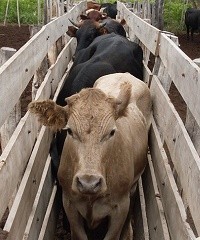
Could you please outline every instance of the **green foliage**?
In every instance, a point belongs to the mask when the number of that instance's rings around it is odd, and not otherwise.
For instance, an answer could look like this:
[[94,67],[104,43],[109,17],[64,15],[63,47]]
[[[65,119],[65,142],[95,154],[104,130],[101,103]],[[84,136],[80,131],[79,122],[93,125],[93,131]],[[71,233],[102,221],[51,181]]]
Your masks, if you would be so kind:
[[[185,12],[188,7],[191,7],[191,5],[184,3],[187,1],[183,0],[165,0],[164,3],[164,30],[170,31],[176,33],[180,32],[184,30],[185,30],[184,17]],[[29,24],[37,24],[38,22],[38,5],[37,0],[18,0],[19,2],[19,9],[20,23]],[[8,11],[8,15],[6,21],[8,23],[16,23],[18,22],[17,15],[17,0],[10,0]],[[5,17],[6,11],[7,0],[0,0],[0,22],[3,22]],[[44,0],[40,0],[41,2],[41,14],[40,19],[43,19],[43,14]],[[113,3],[117,0],[95,0],[100,3],[107,2]],[[134,2],[138,1],[139,2],[144,0],[120,0],[123,2]],[[156,0],[148,0],[152,3],[155,3]]]
[[184,30],[185,28],[184,20],[185,16],[185,12],[188,7],[192,7],[188,4],[185,4],[183,0],[167,0],[166,2],[165,0],[164,11],[164,30],[166,30],[171,32],[178,33]]
[[[19,11],[20,23],[23,24],[37,24],[38,22],[38,1],[36,0],[19,0]],[[9,2],[7,18],[6,17],[6,22],[9,23],[16,23],[18,22],[17,13],[17,1],[15,0],[10,0]],[[0,22],[3,22],[5,18],[7,2],[9,0],[0,0]],[[44,0],[41,0],[41,14],[40,19],[43,18],[43,10]]]

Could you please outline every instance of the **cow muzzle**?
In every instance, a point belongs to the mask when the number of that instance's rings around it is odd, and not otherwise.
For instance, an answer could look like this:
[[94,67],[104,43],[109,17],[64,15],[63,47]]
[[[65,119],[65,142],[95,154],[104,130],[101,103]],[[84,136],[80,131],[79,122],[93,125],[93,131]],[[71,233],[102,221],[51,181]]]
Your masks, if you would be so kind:
[[88,174],[78,174],[74,177],[72,185],[72,190],[78,193],[87,194],[99,194],[105,192],[107,188],[105,181],[105,180],[102,175]]

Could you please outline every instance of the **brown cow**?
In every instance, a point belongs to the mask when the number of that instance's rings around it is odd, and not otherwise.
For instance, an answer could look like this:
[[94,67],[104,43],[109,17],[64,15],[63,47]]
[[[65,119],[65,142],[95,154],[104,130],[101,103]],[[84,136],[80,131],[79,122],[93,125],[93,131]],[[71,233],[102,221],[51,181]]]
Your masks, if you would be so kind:
[[80,16],[81,20],[85,20],[88,19],[96,21],[99,21],[104,19],[107,18],[107,14],[104,13],[94,9],[90,9],[86,11],[86,16],[85,14],[81,14]]
[[98,10],[99,11],[101,7],[101,4],[97,3],[94,1],[87,1],[87,10],[92,9]]
[[137,182],[145,167],[148,142],[148,132],[150,124],[151,112],[151,101],[150,92],[145,83],[128,73],[116,73],[101,77],[96,82],[94,88],[84,89],[79,93],[67,98],[68,105],[65,107],[58,106],[53,101],[49,100],[41,102],[34,102],[30,104],[30,111],[39,115],[41,123],[48,126],[60,129],[66,126],[68,133],[65,141],[58,173],[58,177],[63,190],[63,204],[70,223],[72,240],[88,240],[84,225],[91,229],[95,229],[106,218],[108,218],[108,230],[103,240],[129,240],[133,238],[131,223],[128,215],[130,204],[130,198],[131,192],[135,190]]

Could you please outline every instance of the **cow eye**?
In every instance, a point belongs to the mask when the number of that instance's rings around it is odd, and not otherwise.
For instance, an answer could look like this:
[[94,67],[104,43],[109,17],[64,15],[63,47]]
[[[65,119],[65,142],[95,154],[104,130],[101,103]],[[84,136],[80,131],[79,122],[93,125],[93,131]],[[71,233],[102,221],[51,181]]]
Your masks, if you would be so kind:
[[103,136],[101,140],[99,141],[102,142],[107,141],[108,140],[115,135],[116,129],[112,129],[110,132]]
[[115,129],[113,129],[110,133],[110,137],[114,136],[115,132]]
[[72,132],[71,128],[67,128],[67,133],[72,136],[73,136],[73,132]]

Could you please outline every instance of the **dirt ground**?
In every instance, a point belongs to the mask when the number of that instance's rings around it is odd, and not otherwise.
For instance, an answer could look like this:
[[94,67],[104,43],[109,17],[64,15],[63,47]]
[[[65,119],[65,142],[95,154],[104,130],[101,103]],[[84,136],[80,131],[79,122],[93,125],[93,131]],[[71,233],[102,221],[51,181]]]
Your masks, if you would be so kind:
[[28,41],[30,36],[29,31],[29,26],[27,25],[23,25],[20,27],[17,26],[19,25],[11,25],[3,26],[3,24],[0,24],[0,48],[5,47],[10,47],[15,49],[18,50]]
[[[23,25],[19,28],[18,25],[10,25],[4,26],[0,23],[0,48],[5,47],[9,47],[14,48],[17,50],[26,43],[29,39],[30,34],[29,33],[29,26],[27,25]],[[195,35],[194,37],[194,41],[188,41],[186,38],[186,34],[184,33],[179,35],[178,34],[180,47],[191,59],[200,58],[200,35]],[[183,120],[184,120],[186,111],[186,107],[183,100],[182,99],[179,95],[174,86],[173,85],[170,91],[170,97],[176,108]],[[31,91],[29,91],[25,93],[24,99],[27,101],[31,100],[30,92]],[[56,239],[61,239],[63,238],[58,235]],[[61,236],[63,235],[62,231],[59,231]]]

